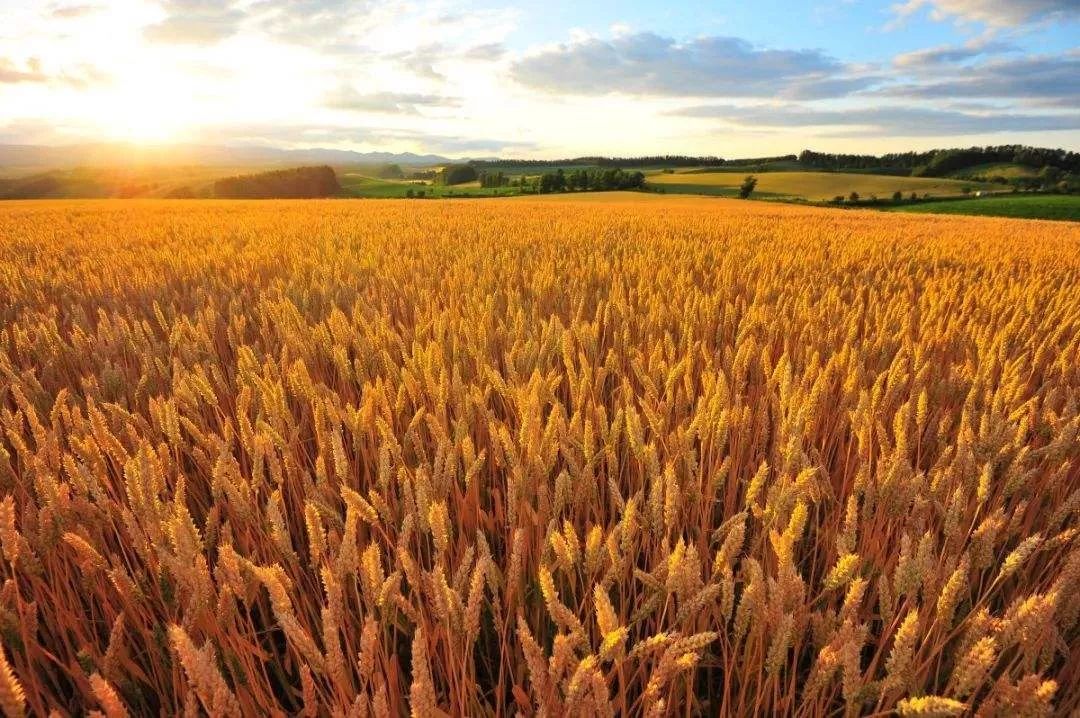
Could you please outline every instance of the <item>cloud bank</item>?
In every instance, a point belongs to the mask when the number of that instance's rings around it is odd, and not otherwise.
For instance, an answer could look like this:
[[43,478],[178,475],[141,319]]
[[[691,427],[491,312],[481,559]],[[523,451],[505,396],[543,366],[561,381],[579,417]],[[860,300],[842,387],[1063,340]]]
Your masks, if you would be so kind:
[[741,38],[716,36],[695,38],[684,42],[648,32],[620,35],[610,39],[589,38],[552,47],[518,60],[511,68],[512,76],[523,85],[547,91],[586,95],[620,93],[632,95],[762,97],[778,95],[792,97],[820,98],[842,95],[869,85],[874,79],[848,76],[848,69],[841,63],[820,51],[811,49],[793,50],[759,49]]

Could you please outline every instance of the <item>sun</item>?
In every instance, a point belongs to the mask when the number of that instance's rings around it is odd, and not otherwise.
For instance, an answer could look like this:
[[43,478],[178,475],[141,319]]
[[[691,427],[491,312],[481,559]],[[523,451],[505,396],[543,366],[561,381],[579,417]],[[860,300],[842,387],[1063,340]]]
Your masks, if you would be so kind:
[[177,139],[186,127],[186,118],[177,114],[175,102],[161,102],[162,98],[156,97],[154,92],[146,95],[135,94],[116,97],[103,101],[103,113],[102,134],[113,139],[143,144],[162,143]]
[[138,143],[155,143],[169,141],[175,137],[178,128],[168,121],[157,112],[143,112],[141,107],[130,105],[116,121],[114,132],[119,138]]
[[168,143],[182,138],[186,131],[191,128],[193,120],[190,101],[183,85],[165,77],[147,75],[130,76],[96,97],[91,112],[102,136],[114,140],[142,144]]

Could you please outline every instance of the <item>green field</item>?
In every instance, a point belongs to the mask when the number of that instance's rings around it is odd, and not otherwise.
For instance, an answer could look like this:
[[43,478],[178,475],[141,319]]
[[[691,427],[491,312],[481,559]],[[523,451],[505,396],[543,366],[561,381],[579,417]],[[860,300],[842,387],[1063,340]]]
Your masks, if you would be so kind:
[[[999,190],[1001,186],[948,179],[831,172],[768,172],[759,174],[755,197],[798,198],[815,201],[829,200],[839,195],[846,197],[854,190],[864,199],[876,194],[880,198],[890,197],[896,190],[908,195],[913,192],[935,196],[960,196],[965,188],[973,190]],[[652,175],[648,179],[649,185],[673,193],[731,196],[736,193],[745,175],[731,172],[702,172]]]
[[919,203],[883,208],[889,211],[916,213],[951,214],[993,216],[1036,219],[1046,219],[1080,221],[1080,196],[1075,195],[1022,194],[1016,195],[1012,194],[990,197]]
[[394,180],[374,178],[368,176],[345,172],[338,175],[342,189],[342,196],[349,197],[376,198],[405,198],[410,191],[415,194],[421,192],[428,197],[475,197],[510,196],[518,194],[520,190],[511,187],[493,188],[482,188],[475,182],[450,186],[433,184],[417,180]]

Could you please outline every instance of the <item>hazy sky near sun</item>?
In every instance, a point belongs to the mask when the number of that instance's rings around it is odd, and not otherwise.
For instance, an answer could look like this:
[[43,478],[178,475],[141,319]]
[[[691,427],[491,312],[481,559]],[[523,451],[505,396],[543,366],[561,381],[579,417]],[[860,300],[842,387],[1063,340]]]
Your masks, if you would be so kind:
[[1014,142],[1080,149],[1080,0],[901,0],[897,3],[838,0],[728,2],[635,0],[411,1],[387,0],[0,0],[0,142],[60,144],[96,139],[432,152],[460,156],[688,153],[736,157],[796,152],[803,148],[855,152]]

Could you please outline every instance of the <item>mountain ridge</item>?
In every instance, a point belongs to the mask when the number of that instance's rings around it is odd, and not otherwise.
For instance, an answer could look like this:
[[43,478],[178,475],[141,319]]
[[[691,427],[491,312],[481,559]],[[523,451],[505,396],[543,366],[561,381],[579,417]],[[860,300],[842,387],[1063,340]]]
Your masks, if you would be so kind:
[[66,168],[82,166],[185,165],[219,166],[292,165],[299,163],[340,165],[393,163],[410,166],[420,166],[465,161],[469,158],[455,159],[436,154],[400,153],[382,151],[364,152],[326,148],[287,149],[261,146],[188,144],[182,145],[142,146],[123,143],[79,143],[66,145],[0,144],[0,168],[39,169]]

